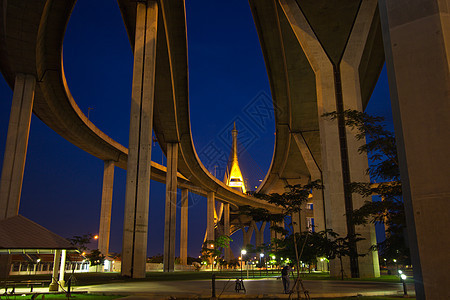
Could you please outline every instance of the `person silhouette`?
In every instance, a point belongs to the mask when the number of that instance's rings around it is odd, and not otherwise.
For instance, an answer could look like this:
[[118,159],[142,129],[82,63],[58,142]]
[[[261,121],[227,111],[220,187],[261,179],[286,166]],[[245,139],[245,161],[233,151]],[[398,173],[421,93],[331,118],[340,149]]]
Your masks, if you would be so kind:
[[287,265],[283,267],[281,272],[283,285],[285,294],[289,294],[290,292],[289,288],[290,284],[290,280],[289,276],[291,271],[292,270],[291,265]]

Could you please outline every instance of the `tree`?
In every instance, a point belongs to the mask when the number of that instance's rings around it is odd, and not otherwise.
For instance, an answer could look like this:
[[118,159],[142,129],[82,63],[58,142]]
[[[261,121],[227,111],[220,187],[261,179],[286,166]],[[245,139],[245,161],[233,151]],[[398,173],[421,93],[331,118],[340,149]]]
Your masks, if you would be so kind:
[[344,280],[344,269],[342,260],[345,255],[350,257],[355,256],[364,256],[367,254],[359,254],[353,245],[360,241],[365,239],[359,237],[359,234],[349,235],[345,237],[341,237],[336,233],[329,231],[328,234],[329,236],[333,237],[333,240],[329,240],[325,243],[326,247],[330,247],[325,251],[327,254],[329,259],[333,259],[338,258],[340,262],[340,267],[341,279]]
[[87,246],[91,241],[94,237],[94,235],[92,234],[85,234],[81,236],[78,236],[76,235],[71,238],[67,238],[68,241],[79,250],[83,251],[87,250]]
[[[304,185],[299,184],[285,186],[289,190],[282,194],[274,193],[268,195],[260,193],[252,193],[253,196],[264,200],[281,208],[281,213],[277,214],[272,214],[268,211],[264,209],[247,206],[240,207],[240,213],[248,215],[256,222],[264,221],[268,222],[277,223],[284,220],[287,216],[291,216],[296,213],[299,213],[303,204],[307,201],[313,189],[321,189],[322,187],[319,181],[314,181]],[[289,221],[288,225],[291,231],[288,231],[278,226],[272,226],[271,230],[276,230],[284,235],[283,241],[286,243],[279,248],[288,250],[290,246],[294,251],[295,262],[296,264],[297,279],[292,290],[294,289],[297,284],[301,285],[303,290],[305,291],[303,284],[300,278],[300,263],[301,253],[300,246],[297,240],[297,235],[294,234],[293,223]],[[279,244],[281,243],[274,240],[275,244]],[[297,289],[298,297],[300,292],[298,288]],[[291,243],[288,242],[291,237]]]
[[383,124],[384,118],[371,116],[365,113],[354,110],[346,110],[341,113],[334,112],[325,114],[323,116],[332,120],[337,118],[341,115],[344,117],[345,125],[354,131],[356,139],[361,140],[366,138],[367,143],[358,149],[359,153],[366,153],[370,162],[369,167],[366,172],[371,178],[372,182],[355,182],[351,183],[352,192],[357,193],[365,197],[369,197],[380,194],[382,201],[373,201],[367,200],[362,207],[353,211],[352,220],[353,224],[380,223],[385,224],[386,239],[378,243],[376,248],[379,250],[381,255],[387,259],[396,259],[401,262],[406,264],[410,264],[410,253],[405,239],[406,233],[406,222],[402,196],[402,189],[396,145],[395,137],[393,133],[385,129]]
[[89,254],[86,254],[86,257],[89,261],[91,266],[94,266],[103,265],[105,258],[105,256],[98,250],[100,249],[94,249],[96,250],[92,250]]
[[202,251],[202,256],[201,256],[204,261],[210,261],[210,262],[214,268],[214,263],[218,258],[217,262],[222,262],[222,263],[226,262],[221,257],[221,255],[224,249],[229,247],[229,245],[232,240],[229,236],[224,235],[220,235],[216,240],[208,240],[203,244]]

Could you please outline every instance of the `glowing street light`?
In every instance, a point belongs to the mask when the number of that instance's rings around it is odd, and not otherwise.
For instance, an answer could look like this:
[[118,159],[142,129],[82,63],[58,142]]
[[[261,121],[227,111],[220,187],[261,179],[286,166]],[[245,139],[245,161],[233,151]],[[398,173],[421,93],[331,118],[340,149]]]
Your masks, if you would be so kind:
[[241,270],[241,280],[243,279],[242,272],[243,256],[248,252],[244,249],[242,249],[241,252],[241,257],[239,257]]
[[400,277],[402,282],[403,288],[404,296],[407,296],[407,292],[406,281],[407,276],[400,271],[402,270],[399,270]]
[[264,253],[260,253],[260,278],[261,276],[262,262],[262,258],[264,257]]

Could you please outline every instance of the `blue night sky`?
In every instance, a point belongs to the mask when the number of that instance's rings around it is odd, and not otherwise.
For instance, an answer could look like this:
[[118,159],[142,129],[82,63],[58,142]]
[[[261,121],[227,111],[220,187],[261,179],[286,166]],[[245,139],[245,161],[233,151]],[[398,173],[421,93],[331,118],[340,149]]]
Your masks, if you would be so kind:
[[[186,0],[188,38],[190,106],[191,126],[196,150],[206,167],[219,178],[223,179],[223,157],[229,156],[228,134],[234,120],[240,130],[241,146],[245,149],[240,156],[244,177],[248,177],[249,185],[254,185],[263,178],[271,163],[274,139],[274,127],[273,116],[258,121],[247,110],[256,101],[271,101],[269,83],[259,42],[249,6],[246,1],[233,0],[219,3],[205,0]],[[129,120],[133,56],[117,3],[112,0],[78,0],[67,28],[64,43],[64,67],[71,93],[81,109],[87,115],[90,106],[90,119],[103,131],[124,146],[128,146]],[[103,171],[103,162],[69,143],[33,115],[31,126],[20,209],[21,214],[64,237],[98,232]],[[148,256],[163,252],[165,184],[151,181]],[[110,247],[110,251],[117,252],[121,251],[126,172],[116,167],[114,187]],[[190,198],[188,251],[190,256],[198,256],[206,229],[206,203],[205,198],[191,194]],[[386,74],[384,68],[367,110],[371,114],[385,116],[391,129],[392,120]],[[2,165],[12,96],[12,91],[2,77],[0,81],[0,166]],[[152,149],[152,158],[155,162],[166,164],[157,143]],[[231,247],[235,250],[241,245],[242,235],[239,231],[232,237],[236,243]],[[204,155],[212,144],[216,150],[215,157]],[[94,242],[90,248],[97,248]]]

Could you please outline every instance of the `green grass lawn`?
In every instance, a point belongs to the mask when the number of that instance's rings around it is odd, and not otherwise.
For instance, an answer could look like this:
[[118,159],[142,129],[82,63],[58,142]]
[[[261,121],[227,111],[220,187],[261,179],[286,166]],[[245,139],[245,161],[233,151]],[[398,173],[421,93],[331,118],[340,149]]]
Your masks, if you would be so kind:
[[[86,294],[71,294],[69,299],[65,294],[42,294],[37,296],[35,299],[38,300],[45,299],[45,300],[49,299],[53,300],[64,299],[87,300],[108,300],[122,298],[125,296],[115,295],[108,295]],[[16,298],[30,299],[30,297],[23,297],[17,296]],[[7,299],[16,299],[10,296],[9,298],[4,298]],[[4,299],[1,297],[0,295],[0,299]]]

